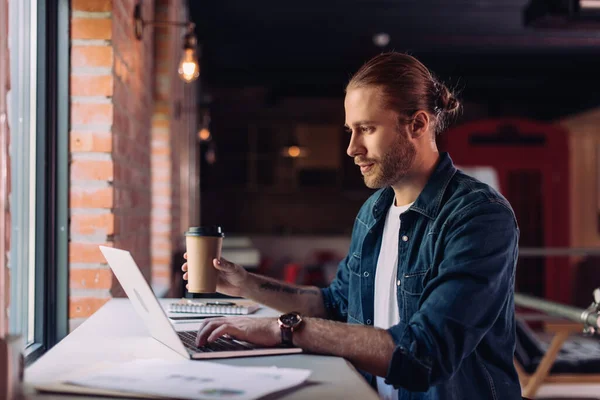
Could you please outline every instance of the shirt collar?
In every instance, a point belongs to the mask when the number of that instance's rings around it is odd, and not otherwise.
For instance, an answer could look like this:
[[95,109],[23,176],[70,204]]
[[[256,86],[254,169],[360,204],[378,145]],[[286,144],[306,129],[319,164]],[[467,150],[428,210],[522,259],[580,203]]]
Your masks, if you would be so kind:
[[[418,212],[433,220],[438,214],[440,209],[443,196],[450,181],[457,170],[447,152],[441,153],[437,164],[426,185],[413,204],[409,209]],[[382,215],[391,205],[394,198],[394,192],[392,188],[388,187],[381,191],[374,204],[372,212],[375,219],[379,219]]]

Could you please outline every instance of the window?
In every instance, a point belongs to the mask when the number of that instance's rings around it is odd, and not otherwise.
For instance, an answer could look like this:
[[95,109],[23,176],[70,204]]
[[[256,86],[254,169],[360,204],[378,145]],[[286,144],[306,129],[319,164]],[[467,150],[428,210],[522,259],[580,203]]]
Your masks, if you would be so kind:
[[20,333],[28,346],[34,341],[35,277],[35,226],[36,214],[35,210],[36,180],[36,121],[37,49],[34,41],[29,39],[37,36],[36,5],[29,1],[9,1],[9,21],[16,22],[9,25],[9,43],[11,59],[10,65],[11,75],[11,90],[9,94],[9,125],[11,129],[10,151],[11,161],[11,178],[12,188],[10,196],[11,231],[11,249],[9,255],[9,265],[11,272],[11,305],[9,319],[11,333]]
[[25,354],[27,362],[31,362],[67,334],[67,264],[66,257],[67,235],[67,192],[68,42],[68,0],[9,0],[9,40],[11,89],[8,95],[8,111],[10,131],[11,183],[10,204],[11,226],[11,245],[8,260],[11,276],[10,291],[9,332],[21,335],[26,345]]

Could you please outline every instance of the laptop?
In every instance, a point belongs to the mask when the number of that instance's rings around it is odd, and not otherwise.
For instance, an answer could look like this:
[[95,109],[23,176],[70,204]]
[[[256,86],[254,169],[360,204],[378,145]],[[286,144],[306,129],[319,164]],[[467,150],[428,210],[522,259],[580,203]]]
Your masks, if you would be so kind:
[[176,331],[149,285],[142,274],[130,253],[124,250],[102,246],[99,246],[110,267],[125,291],[135,310],[150,331],[151,336],[159,342],[168,347],[182,356],[191,359],[210,359],[244,357],[289,354],[295,354],[303,352],[300,348],[292,347],[261,347],[225,336],[214,342],[201,347],[196,347],[195,342],[197,331]]

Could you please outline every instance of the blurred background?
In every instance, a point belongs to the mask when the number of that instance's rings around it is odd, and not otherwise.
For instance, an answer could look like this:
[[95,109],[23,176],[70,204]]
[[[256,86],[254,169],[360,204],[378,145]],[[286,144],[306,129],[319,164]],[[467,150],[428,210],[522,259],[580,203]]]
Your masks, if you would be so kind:
[[[201,222],[221,225],[228,234],[247,237],[260,254],[260,269],[279,275],[297,269],[302,273],[296,279],[322,279],[309,270],[345,256],[354,217],[362,202],[371,194],[345,150],[349,139],[342,126],[344,120],[343,101],[345,84],[362,63],[380,52],[394,50],[413,54],[461,96],[465,111],[449,130],[438,137],[439,147],[449,152],[457,165],[499,189],[514,206],[521,229],[521,251],[517,280],[518,291],[584,306],[590,303],[592,289],[600,284],[600,274],[594,271],[594,249],[599,245],[598,206],[598,129],[600,88],[600,6],[592,2],[562,1],[392,0],[379,2],[354,0],[342,2],[306,2],[295,4],[267,1],[256,4],[243,1],[190,2],[190,11],[202,47],[201,114],[210,117],[210,139],[200,141]],[[297,154],[286,153],[292,145],[303,150]],[[334,267],[326,271],[325,280],[330,279]]]
[[372,192],[364,186],[359,170],[345,153],[349,138],[344,131],[344,87],[353,73],[372,56],[391,50],[413,54],[459,95],[465,108],[459,118],[438,139],[438,144],[465,171],[497,188],[514,206],[521,232],[516,291],[584,308],[591,304],[593,288],[600,286],[600,78],[600,3],[596,0],[367,0],[283,2],[279,1],[121,0],[9,0],[0,2],[0,232],[0,332],[23,332],[29,345],[42,342],[49,348],[111,299],[124,294],[99,251],[98,244],[129,249],[158,296],[186,297],[180,269],[185,248],[183,232],[193,225],[220,225],[226,234],[222,255],[250,270],[301,284],[327,285],[347,251],[355,215]]

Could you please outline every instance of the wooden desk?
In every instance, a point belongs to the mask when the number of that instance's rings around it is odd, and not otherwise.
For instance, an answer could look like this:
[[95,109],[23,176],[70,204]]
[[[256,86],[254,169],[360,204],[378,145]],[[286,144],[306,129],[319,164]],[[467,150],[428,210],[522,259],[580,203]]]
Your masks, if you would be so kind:
[[[128,361],[138,358],[182,359],[180,355],[150,337],[147,329],[135,312],[128,299],[112,299],[97,312],[29,367],[25,370],[25,390],[29,400],[83,399],[83,396],[68,396],[36,393],[32,386],[36,383],[56,382],[73,372],[102,361]],[[294,390],[267,398],[292,400],[325,399],[351,399],[378,400],[378,395],[346,360],[337,357],[301,354],[292,355],[214,360],[210,361],[231,365],[244,366],[271,366],[308,369],[313,370],[308,383]],[[174,325],[177,330],[191,330],[198,326],[198,323]],[[261,309],[254,315],[259,316],[277,315],[274,310]],[[161,303],[165,306],[173,299],[161,299]]]

